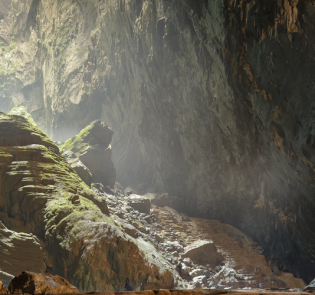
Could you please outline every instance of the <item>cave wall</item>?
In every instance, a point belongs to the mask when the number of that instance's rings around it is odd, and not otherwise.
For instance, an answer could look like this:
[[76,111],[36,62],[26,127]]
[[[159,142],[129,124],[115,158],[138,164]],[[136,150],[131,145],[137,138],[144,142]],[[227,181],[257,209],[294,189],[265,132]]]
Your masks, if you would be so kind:
[[312,1],[239,0],[209,1],[131,0],[110,1],[82,0],[29,0],[17,1],[3,0],[0,4],[1,32],[0,109],[6,111],[17,105],[25,105],[39,126],[56,140],[65,140],[96,119],[100,119],[113,128],[113,160],[117,173],[117,179],[124,185],[146,182],[183,199],[190,214],[231,223],[257,240],[264,248],[264,253],[271,262],[309,281],[315,276],[314,255],[314,179],[315,143],[313,127],[314,59],[314,20],[315,8]]

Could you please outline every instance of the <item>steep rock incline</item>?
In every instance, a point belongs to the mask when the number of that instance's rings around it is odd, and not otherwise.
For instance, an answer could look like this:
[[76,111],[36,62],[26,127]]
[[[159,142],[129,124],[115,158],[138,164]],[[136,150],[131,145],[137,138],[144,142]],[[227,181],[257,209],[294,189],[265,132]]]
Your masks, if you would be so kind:
[[268,260],[277,264],[279,269],[291,271],[309,282],[315,276],[314,197],[315,192],[313,115],[314,69],[314,6],[312,1],[245,0],[201,1],[137,0],[133,1],[85,0],[72,1],[36,0],[7,1],[2,13],[1,31],[0,74],[1,109],[25,104],[40,127],[59,140],[65,140],[94,120],[100,119],[112,127],[115,132],[113,143],[113,157],[118,179],[124,186],[146,182],[183,199],[183,206],[189,213],[230,223],[252,237],[262,245]]
[[[111,218],[107,216],[108,210],[104,197],[97,196],[79,177],[61,155],[56,145],[42,132],[22,117],[0,113],[0,209],[5,223],[18,225],[19,231],[35,234],[38,238],[45,251],[44,260],[46,264],[40,271],[51,271],[64,277],[81,290],[111,291],[116,290],[143,289],[149,286],[153,288],[172,288],[180,278],[176,273],[175,269],[160,256],[153,256],[147,251],[151,244],[143,245],[133,238],[117,228]],[[12,243],[15,247],[21,246],[22,241],[15,243],[13,238]],[[35,262],[43,256],[38,247],[40,257],[34,257]],[[6,268],[6,263],[0,261],[0,268]],[[7,262],[21,264],[18,260]],[[14,236],[28,237],[21,233]],[[12,219],[21,222],[13,223]],[[22,250],[26,253],[27,249]]]

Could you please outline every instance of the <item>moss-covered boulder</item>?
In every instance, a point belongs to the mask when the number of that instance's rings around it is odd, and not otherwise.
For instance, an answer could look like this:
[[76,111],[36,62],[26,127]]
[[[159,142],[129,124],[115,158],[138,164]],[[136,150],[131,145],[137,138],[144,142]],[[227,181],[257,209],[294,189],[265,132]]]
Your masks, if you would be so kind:
[[61,149],[65,150],[69,150],[73,152],[77,155],[84,165],[86,165],[92,174],[92,182],[97,183],[102,183],[103,185],[113,187],[115,183],[116,173],[114,166],[111,159],[112,153],[110,143],[112,139],[113,131],[101,121],[98,120],[93,122],[85,128],[77,135],[67,140]]
[[45,251],[44,260],[48,270],[60,275],[81,290],[98,291],[105,291],[153,288],[173,288],[176,275],[173,267],[158,254],[150,243],[131,237],[107,215],[108,211],[104,197],[97,196],[79,177],[61,154],[57,146],[41,131],[23,117],[19,116],[0,113],[0,208],[1,216],[9,216],[2,221],[12,220],[6,226],[11,225],[13,219],[20,223],[20,231],[35,235]]

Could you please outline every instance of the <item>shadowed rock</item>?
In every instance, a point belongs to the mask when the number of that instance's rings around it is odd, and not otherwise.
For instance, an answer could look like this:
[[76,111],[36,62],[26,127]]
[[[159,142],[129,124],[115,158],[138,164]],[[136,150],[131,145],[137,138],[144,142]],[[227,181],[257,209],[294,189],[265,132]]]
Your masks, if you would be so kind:
[[62,155],[64,156],[70,165],[74,170],[86,184],[90,187],[91,187],[92,179],[92,175],[88,168],[86,167],[74,153],[70,151],[63,151]]
[[37,295],[51,294],[70,293],[79,293],[79,290],[75,287],[71,285],[68,281],[58,275],[54,275],[41,273],[26,272],[22,272],[19,276],[14,278],[11,282],[8,289],[11,294],[18,294],[25,293]]
[[111,159],[112,153],[110,143],[112,138],[113,132],[104,122],[98,121],[94,121],[84,129],[77,135],[67,140],[61,148],[66,151],[69,150],[75,153],[86,167],[89,169],[92,174],[92,181],[95,183],[101,183],[105,186],[114,187],[116,175],[115,169]]

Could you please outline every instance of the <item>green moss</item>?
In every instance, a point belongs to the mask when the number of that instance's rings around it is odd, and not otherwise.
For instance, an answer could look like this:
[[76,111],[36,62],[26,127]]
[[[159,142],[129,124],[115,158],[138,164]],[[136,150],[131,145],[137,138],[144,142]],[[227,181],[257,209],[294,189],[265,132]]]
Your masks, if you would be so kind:
[[33,126],[37,127],[37,125],[30,114],[29,114],[26,109],[22,104],[21,106],[15,107],[9,112],[9,115],[18,115],[23,117],[27,119]]
[[86,153],[91,147],[88,143],[89,138],[90,134],[90,131],[93,127],[93,123],[97,121],[94,121],[89,125],[82,130],[81,130],[79,134],[69,139],[61,146],[61,150],[70,150],[76,154],[79,157]]

